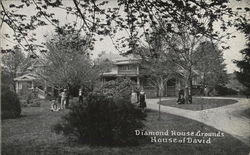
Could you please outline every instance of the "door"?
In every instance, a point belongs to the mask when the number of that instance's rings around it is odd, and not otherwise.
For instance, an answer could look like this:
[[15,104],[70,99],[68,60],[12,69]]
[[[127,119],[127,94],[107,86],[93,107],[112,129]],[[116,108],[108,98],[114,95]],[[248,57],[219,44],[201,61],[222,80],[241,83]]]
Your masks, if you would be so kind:
[[165,85],[165,96],[169,96],[167,97],[171,96],[169,97],[173,96],[176,96],[176,91],[175,93],[176,89],[176,79],[171,79],[167,81],[167,85]]

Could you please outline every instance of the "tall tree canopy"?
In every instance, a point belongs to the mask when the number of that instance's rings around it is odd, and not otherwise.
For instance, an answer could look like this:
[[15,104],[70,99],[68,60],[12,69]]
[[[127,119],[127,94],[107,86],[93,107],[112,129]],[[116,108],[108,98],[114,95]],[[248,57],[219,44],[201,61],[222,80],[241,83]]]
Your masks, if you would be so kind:
[[[119,0],[110,2],[103,0],[104,1],[88,0],[80,1],[74,0],[65,2],[61,0],[23,0],[17,3],[1,1],[1,18],[4,24],[8,25],[13,30],[15,39],[24,49],[35,53],[36,49],[40,49],[42,52],[43,45],[35,43],[36,39],[36,35],[31,32],[42,26],[52,25],[61,30],[60,21],[57,14],[57,10],[63,11],[73,19],[75,17],[76,20],[67,24],[67,28],[77,28],[86,34],[95,35],[107,35],[112,38],[116,47],[128,47],[132,49],[139,45],[142,38],[144,38],[156,26],[162,26],[165,34],[172,32],[177,34],[181,32],[176,29],[176,23],[184,26],[189,25],[190,34],[191,33],[196,36],[199,35],[204,35],[210,38],[216,39],[220,39],[221,36],[220,31],[225,30],[232,26],[237,26],[241,23],[246,23],[247,21],[244,15],[240,15],[239,13],[228,6],[228,0],[209,0],[205,1],[183,0],[172,0],[168,1],[164,0]],[[20,9],[28,9],[26,8],[35,9],[36,13],[28,15],[21,12]],[[214,27],[214,23],[220,24],[220,30],[216,30]],[[127,33],[118,39],[113,39],[120,35],[120,31]],[[247,13],[250,9],[246,7],[238,9],[244,10]],[[89,43],[92,43],[96,40],[94,36]],[[8,52],[7,48],[1,52]],[[6,37],[12,37],[8,34],[5,34]],[[162,21],[164,21],[164,27],[162,22]]]
[[241,55],[242,53],[243,59],[241,60],[235,61],[235,62],[240,69],[240,71],[236,71],[236,75],[238,80],[247,88],[245,91],[245,92],[249,97],[250,93],[250,60],[250,24],[246,24],[242,26],[241,29],[245,34],[246,40],[247,38],[246,48],[240,51]]
[[218,49],[217,45],[213,44],[212,42],[206,41],[207,42],[202,42],[197,48],[193,56],[194,58],[194,67],[199,73],[202,78],[202,84],[204,89],[206,85],[208,87],[211,89],[215,88],[216,85],[221,85],[221,86],[225,85],[228,81],[227,74],[225,67],[222,51]]
[[165,40],[162,38],[160,29],[156,29],[151,35],[151,36],[147,38],[148,44],[148,46],[140,47],[136,49],[133,53],[140,56],[141,60],[141,73],[148,78],[149,82],[158,89],[158,95],[161,96],[163,95],[164,86],[170,78],[176,77],[178,73],[178,66],[172,60],[171,54],[167,47]]
[[12,50],[11,48],[11,52],[2,54],[2,58],[1,56],[2,61],[0,62],[2,62],[1,67],[2,65],[2,73],[3,71],[6,78],[6,76],[10,79],[8,79],[13,89],[15,90],[15,83],[14,78],[26,72],[24,71],[27,71],[28,67],[31,66],[32,61],[29,58],[25,57],[24,53],[21,50],[18,46],[15,46]]
[[50,84],[56,86],[60,88],[85,86],[88,87],[93,81],[95,76],[92,74],[96,74],[92,67],[92,63],[89,55],[86,41],[88,36],[83,37],[78,33],[74,31],[66,31],[66,30],[62,33],[60,33],[53,36],[47,41],[46,45],[49,51],[44,54],[44,69],[39,74]]

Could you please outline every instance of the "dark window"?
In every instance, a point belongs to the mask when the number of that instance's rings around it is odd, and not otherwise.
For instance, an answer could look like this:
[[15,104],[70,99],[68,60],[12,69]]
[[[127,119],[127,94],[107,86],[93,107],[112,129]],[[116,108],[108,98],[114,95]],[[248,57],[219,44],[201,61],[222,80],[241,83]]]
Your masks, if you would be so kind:
[[120,65],[119,68],[121,70],[136,70],[136,66],[134,65]]
[[30,88],[32,88],[32,82],[30,81],[27,82],[27,87]]

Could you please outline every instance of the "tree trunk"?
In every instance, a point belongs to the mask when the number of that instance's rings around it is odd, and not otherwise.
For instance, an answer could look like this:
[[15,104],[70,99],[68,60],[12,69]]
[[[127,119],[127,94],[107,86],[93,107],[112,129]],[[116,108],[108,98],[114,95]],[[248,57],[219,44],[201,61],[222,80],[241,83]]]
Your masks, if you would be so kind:
[[160,78],[159,91],[159,96],[162,97],[164,92],[164,83],[163,78]]
[[202,89],[203,93],[202,91],[204,97],[205,95],[206,97],[206,92],[205,79],[205,71],[203,74],[202,85]]
[[192,78],[190,75],[189,81],[189,85],[188,89],[189,87],[189,93],[188,91],[189,95],[188,98],[189,104],[192,104]]
[[161,97],[160,95],[158,105],[159,108],[158,111],[159,109],[158,113],[159,111],[158,116],[158,120],[162,119],[161,118]]
[[188,84],[186,82],[185,87],[184,94],[185,104],[188,104],[189,97],[188,93],[189,95],[188,90]]
[[185,104],[193,103],[192,102],[192,83],[191,72],[189,72],[186,77],[185,80],[185,87],[184,94]]
[[158,101],[159,111],[158,120],[162,119],[161,118],[161,99],[163,94],[164,86],[164,82],[162,77],[160,77],[159,86],[158,84],[159,92],[159,103]]

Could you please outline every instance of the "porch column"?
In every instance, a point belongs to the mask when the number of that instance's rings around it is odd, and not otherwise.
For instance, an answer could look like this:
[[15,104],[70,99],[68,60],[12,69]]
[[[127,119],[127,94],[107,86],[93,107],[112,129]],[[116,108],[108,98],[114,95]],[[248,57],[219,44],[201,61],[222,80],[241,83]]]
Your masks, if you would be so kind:
[[19,87],[18,82],[17,80],[15,84],[16,84],[16,92],[17,94],[19,89],[18,85]]
[[139,65],[137,65],[137,75],[139,75]]
[[140,79],[138,75],[137,78],[137,86],[140,87]]
[[34,81],[30,81],[32,82],[31,87],[33,91],[34,88]]
[[140,83],[139,72],[139,64],[137,64],[137,86],[140,87]]

